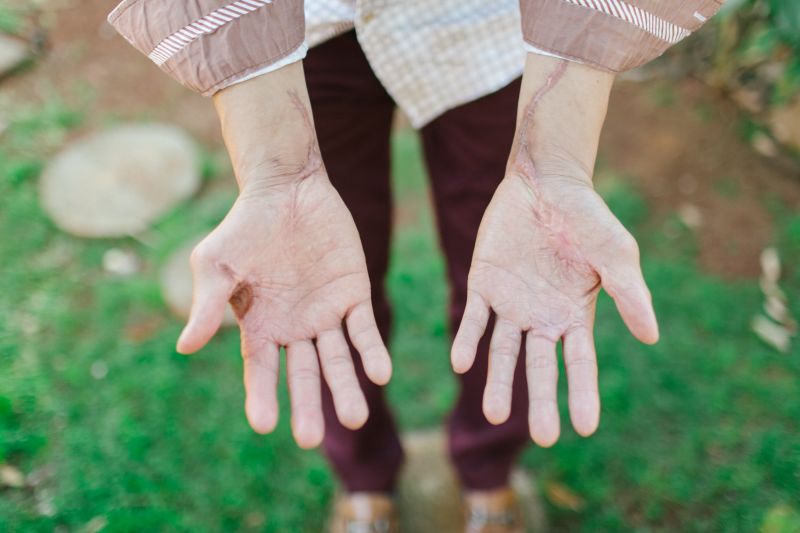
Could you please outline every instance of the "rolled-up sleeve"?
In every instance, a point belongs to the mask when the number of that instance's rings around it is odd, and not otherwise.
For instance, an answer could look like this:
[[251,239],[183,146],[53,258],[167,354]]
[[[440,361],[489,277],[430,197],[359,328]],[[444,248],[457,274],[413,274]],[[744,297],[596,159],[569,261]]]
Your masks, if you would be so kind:
[[620,72],[642,65],[659,56],[670,47],[698,29],[719,10],[723,0],[520,0],[523,35],[528,48],[588,64],[609,72]]
[[272,65],[281,66],[303,57],[306,49],[304,42],[305,26],[302,0],[124,0],[108,16],[109,23],[127,40],[168,74],[190,89],[208,96],[225,87],[255,74],[267,72]]

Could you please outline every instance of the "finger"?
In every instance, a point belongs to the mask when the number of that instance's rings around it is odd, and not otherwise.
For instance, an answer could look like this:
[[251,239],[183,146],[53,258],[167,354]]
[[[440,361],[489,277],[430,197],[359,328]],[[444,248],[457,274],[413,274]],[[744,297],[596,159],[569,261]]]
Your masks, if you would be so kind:
[[385,385],[389,381],[392,371],[390,356],[384,344],[376,323],[371,302],[367,300],[353,308],[346,320],[348,336],[361,357],[365,372],[371,381],[378,385]]
[[212,261],[207,260],[198,254],[193,253],[192,260],[193,297],[189,320],[178,339],[176,348],[179,353],[188,354],[198,351],[214,336],[222,323],[229,299],[233,291],[235,283],[231,277],[221,272]]
[[489,316],[489,307],[480,295],[469,290],[465,308],[458,331],[454,340],[451,352],[451,362],[455,372],[461,374],[467,372],[471,367],[474,361],[478,345],[485,331]]
[[590,327],[579,327],[568,331],[564,337],[563,349],[568,381],[569,409],[572,423],[577,433],[583,436],[589,436],[598,428],[600,408],[597,379],[598,374],[594,343]]
[[498,317],[495,323],[489,350],[489,360],[487,382],[483,399],[483,410],[486,417],[489,422],[496,425],[505,422],[510,415],[512,396],[513,379],[521,343],[521,332],[518,326],[508,320]]
[[279,346],[271,341],[250,339],[243,331],[242,336],[242,354],[244,362],[244,382],[246,394],[245,407],[246,415],[251,426],[256,432],[263,434],[271,432],[277,424],[279,411],[278,407],[277,392],[279,369]]
[[346,427],[350,429],[358,429],[366,422],[368,415],[368,407],[356,375],[350,351],[342,331],[338,329],[324,332],[317,337],[317,347],[324,377],[332,393],[335,410],[339,421]]
[[614,260],[609,266],[599,269],[602,286],[614,300],[617,308],[627,327],[636,338],[647,344],[653,344],[658,341],[659,331],[651,296],[640,267],[638,246],[632,236],[628,238],[619,247],[618,253],[613,254]]
[[558,440],[560,432],[560,424],[557,400],[558,367],[556,352],[556,344],[552,341],[528,331],[526,338],[526,371],[529,393],[529,427],[531,437],[537,445],[544,447],[550,447]]
[[320,376],[319,364],[315,347],[311,341],[298,341],[287,345],[287,373],[291,404],[291,421],[293,434],[299,446],[306,449],[318,446],[322,441],[324,434],[324,421],[322,413]]

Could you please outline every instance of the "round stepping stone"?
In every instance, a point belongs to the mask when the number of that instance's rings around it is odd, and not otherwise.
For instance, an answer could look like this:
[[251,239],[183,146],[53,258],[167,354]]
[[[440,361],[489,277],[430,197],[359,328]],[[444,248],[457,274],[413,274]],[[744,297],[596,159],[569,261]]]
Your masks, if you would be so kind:
[[14,69],[29,57],[29,50],[27,44],[22,40],[5,35],[0,34],[0,79]]
[[[426,431],[406,434],[402,439],[406,456],[406,461],[401,475],[398,494],[398,508],[400,516],[400,530],[404,533],[432,533],[464,531],[464,519],[460,487],[446,450],[446,438],[441,431]],[[544,508],[533,478],[529,473],[520,469],[512,474],[512,486],[516,489],[528,532],[538,533],[546,530]]]
[[[192,301],[192,277],[189,260],[193,249],[203,238],[199,237],[189,242],[173,253],[163,267],[160,280],[162,296],[169,309],[177,316],[184,320],[188,320]],[[228,305],[223,321],[223,326],[231,326],[237,324],[232,308]]]
[[200,185],[199,157],[194,142],[182,129],[168,125],[151,123],[119,126],[83,137],[55,156],[46,167],[40,180],[40,193],[42,205],[58,227],[69,233],[84,237],[119,237],[142,232],[156,219],[193,194]]

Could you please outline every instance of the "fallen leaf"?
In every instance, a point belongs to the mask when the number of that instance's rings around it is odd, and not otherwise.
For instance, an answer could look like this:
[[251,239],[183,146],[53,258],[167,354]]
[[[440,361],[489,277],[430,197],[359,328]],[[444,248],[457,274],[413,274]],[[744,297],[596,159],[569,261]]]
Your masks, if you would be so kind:
[[558,482],[547,482],[545,489],[546,498],[557,507],[574,511],[580,511],[585,507],[586,503],[583,498],[568,487]]
[[764,310],[768,317],[779,323],[783,323],[788,317],[788,308],[782,300],[773,296],[770,296],[765,299],[764,306]]
[[80,533],[97,533],[104,529],[108,525],[108,521],[106,517],[102,516],[96,516],[83,526]]
[[772,247],[768,247],[763,250],[760,256],[760,262],[763,274],[763,279],[770,282],[775,283],[779,280],[781,273],[781,269],[780,258],[776,249]]
[[135,253],[129,250],[125,250],[117,248],[110,248],[103,256],[103,267],[105,271],[118,276],[129,276],[138,272],[141,268],[141,261]]
[[770,137],[763,133],[759,132],[753,136],[751,143],[756,152],[766,157],[775,157],[778,153],[778,148],[775,142]]
[[762,276],[760,280],[759,285],[766,298],[774,298],[779,300],[786,303],[787,299],[786,296],[782,289],[774,282],[767,280]]
[[265,524],[266,520],[265,516],[262,512],[256,511],[251,511],[245,515],[245,522],[248,527],[253,529],[257,528],[261,528]]
[[790,344],[791,332],[784,326],[776,323],[761,315],[756,315],[751,322],[751,327],[760,339],[777,350],[784,353],[788,352]]
[[776,107],[770,112],[769,125],[773,133],[779,141],[796,149],[800,149],[800,97],[791,105],[784,107]]
[[165,319],[160,315],[149,315],[151,316],[136,317],[131,320],[131,322],[124,327],[123,332],[125,339],[138,343],[152,338],[159,329],[165,325]]
[[794,335],[797,330],[797,323],[791,315],[787,306],[784,300],[771,296],[766,298],[764,305],[764,310],[767,316],[776,322],[782,325]]
[[690,229],[697,229],[702,225],[703,219],[702,213],[698,207],[692,204],[683,204],[678,209],[677,213],[680,220]]
[[734,101],[746,110],[752,113],[760,113],[764,109],[762,93],[760,90],[742,87],[740,87],[732,91],[731,95]]
[[800,512],[785,504],[777,504],[769,509],[766,513],[759,529],[759,533],[795,533],[800,530]]
[[56,515],[56,508],[53,502],[53,497],[51,493],[48,489],[43,489],[35,492],[36,506],[37,512],[42,516],[50,517]]
[[101,360],[93,362],[90,368],[90,373],[93,378],[97,380],[102,380],[107,376],[108,372],[108,367],[106,363]]
[[0,466],[0,483],[4,486],[15,488],[19,488],[23,486],[25,482],[25,476],[19,469],[11,465],[5,464]]

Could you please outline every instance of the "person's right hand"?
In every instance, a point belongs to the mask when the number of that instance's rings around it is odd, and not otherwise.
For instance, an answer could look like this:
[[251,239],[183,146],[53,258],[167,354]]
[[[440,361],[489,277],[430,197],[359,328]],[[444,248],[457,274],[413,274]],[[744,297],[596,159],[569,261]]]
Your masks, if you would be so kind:
[[[204,346],[219,328],[228,302],[233,306],[241,331],[247,418],[255,431],[266,434],[275,427],[278,417],[277,389],[280,347],[286,347],[287,372],[291,401],[293,435],[301,448],[318,446],[324,433],[321,399],[320,369],[331,391],[338,418],[343,425],[354,430],[364,425],[369,410],[357,379],[346,334],[360,354],[367,376],[379,386],[389,382],[392,365],[373,316],[370,286],[363,250],[354,221],[324,171],[306,102],[291,92],[288,103],[300,124],[311,129],[300,143],[308,147],[294,163],[261,166],[262,171],[280,179],[260,180],[251,170],[236,202],[221,224],[195,248],[191,259],[194,283],[194,295],[190,319],[178,342],[178,351],[191,354]],[[238,176],[242,171],[230,135],[226,137]],[[284,150],[281,161],[287,161]]]

